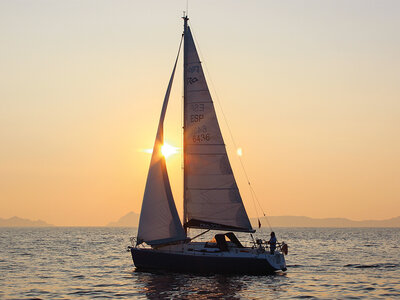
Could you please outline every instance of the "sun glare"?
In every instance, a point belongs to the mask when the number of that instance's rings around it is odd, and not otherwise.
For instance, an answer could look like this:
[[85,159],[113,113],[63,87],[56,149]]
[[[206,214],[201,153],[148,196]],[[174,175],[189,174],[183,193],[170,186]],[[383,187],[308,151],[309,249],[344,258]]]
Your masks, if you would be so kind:
[[[172,155],[178,153],[179,149],[179,148],[172,146],[166,143],[164,143],[164,144],[161,148],[161,152],[164,157],[167,158]],[[148,153],[152,153],[153,151],[153,149],[145,149],[144,152]]]
[[237,154],[238,156],[242,156],[243,152],[242,153],[242,148],[238,148],[237,150]]
[[172,146],[166,143],[163,143],[165,144],[161,147],[161,151],[165,158],[167,158],[172,155],[178,153],[178,148]]

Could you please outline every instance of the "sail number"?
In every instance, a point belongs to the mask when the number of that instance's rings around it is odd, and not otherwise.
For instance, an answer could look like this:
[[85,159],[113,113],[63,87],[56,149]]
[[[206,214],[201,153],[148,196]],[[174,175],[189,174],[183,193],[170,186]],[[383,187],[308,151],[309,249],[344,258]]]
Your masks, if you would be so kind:
[[204,124],[203,126],[200,126],[193,128],[193,132],[197,134],[206,133],[207,133],[207,128]]
[[207,127],[205,125],[201,126],[199,122],[203,121],[205,117],[205,116],[203,112],[205,111],[205,107],[204,103],[194,103],[190,106],[194,114],[190,114],[190,119],[191,123],[197,123],[196,127],[193,127],[193,142],[196,143],[207,142],[211,140],[211,136],[210,135],[207,131]]
[[193,142],[196,143],[207,141],[211,141],[209,140],[211,139],[209,133],[204,133],[206,134],[201,134],[193,135]]
[[195,115],[191,115],[190,119],[192,123],[199,122],[204,119],[204,114],[193,114]]
[[190,119],[191,123],[195,123],[200,122],[204,119],[204,114],[201,114],[201,112],[204,112],[205,108],[203,103],[198,104],[196,103],[197,104],[192,104],[191,108],[193,109],[191,110],[197,114],[194,114],[190,115]]
[[196,104],[192,104],[192,110],[195,112],[203,112],[204,110],[204,103],[194,103]]

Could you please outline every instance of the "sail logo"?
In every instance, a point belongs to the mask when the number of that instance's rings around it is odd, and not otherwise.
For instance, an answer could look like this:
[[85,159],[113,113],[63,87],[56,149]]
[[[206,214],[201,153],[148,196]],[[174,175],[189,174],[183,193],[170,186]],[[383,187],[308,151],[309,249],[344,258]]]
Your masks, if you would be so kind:
[[195,83],[200,80],[196,77],[189,77],[188,79],[188,83],[191,84]]

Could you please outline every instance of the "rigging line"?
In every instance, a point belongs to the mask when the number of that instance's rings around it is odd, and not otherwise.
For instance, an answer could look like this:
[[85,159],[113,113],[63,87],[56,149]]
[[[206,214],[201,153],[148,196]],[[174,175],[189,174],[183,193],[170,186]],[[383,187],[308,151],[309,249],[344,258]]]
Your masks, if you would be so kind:
[[[185,132],[184,127],[184,109],[185,93],[184,79],[183,77],[182,91],[181,89],[182,94],[181,101],[181,134],[181,146],[180,144],[181,152],[181,171],[183,190],[183,203],[182,226],[185,222],[185,191],[185,171],[184,146],[184,141],[185,137],[184,136]],[[182,43],[184,40],[184,36],[185,32],[182,32],[181,40],[180,42],[179,51],[181,48]],[[182,58],[183,62],[182,65],[184,65],[184,54],[183,52]],[[185,233],[188,234],[187,230],[185,228]],[[184,78],[184,73],[183,76]]]
[[[229,134],[235,148],[235,149],[239,148],[237,146],[231,130],[226,116],[222,108],[222,106],[216,89],[215,88],[214,84],[209,71],[206,64],[204,64],[208,79],[209,79],[212,88],[216,97],[217,102],[223,116],[223,118],[228,129]],[[254,207],[256,211],[257,219],[259,219],[259,216],[256,204],[255,203],[255,199],[257,199],[257,201],[265,217],[266,217],[265,213],[264,213],[260,204],[257,198],[255,198],[255,192],[252,187],[248,176],[246,171],[242,160],[240,156],[238,158],[247,181],[250,191],[253,202]],[[203,56],[198,43],[194,34],[192,30],[192,35],[196,43],[199,54],[200,53],[201,57],[204,57]]]
[[[186,220],[185,219],[185,207],[184,203],[185,199],[185,173],[184,146],[184,142],[185,136],[184,138],[185,133],[184,124],[184,105],[185,97],[184,93],[185,87],[184,82],[184,78],[182,80],[183,81],[182,88],[181,93],[182,91],[181,104],[181,138],[180,142],[181,142],[180,146],[181,150],[181,177],[183,188],[182,192],[183,194],[182,198],[183,202],[182,213],[182,224],[184,224]],[[182,35],[182,39],[184,39],[184,32]],[[182,60],[184,60],[184,55],[181,56],[183,56]],[[183,61],[182,66],[184,63]],[[188,233],[187,230],[186,233]]]
[[252,187],[253,186],[250,186],[251,190],[254,194],[255,199],[256,199],[259,206],[263,214],[263,216],[265,219],[271,232],[273,231],[272,227],[269,221],[268,217],[264,211],[262,207],[254,190]]
[[269,221],[268,217],[264,211],[255,192],[252,186],[250,186],[251,189],[254,194],[254,196],[262,212],[265,219],[266,220],[271,231],[273,231]]

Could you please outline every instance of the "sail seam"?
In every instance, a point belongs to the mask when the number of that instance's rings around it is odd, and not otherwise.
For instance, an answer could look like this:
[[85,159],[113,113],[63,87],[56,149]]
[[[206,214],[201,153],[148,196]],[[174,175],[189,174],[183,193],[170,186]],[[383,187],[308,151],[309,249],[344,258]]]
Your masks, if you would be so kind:
[[215,143],[204,144],[188,143],[187,144],[187,145],[202,146],[225,146],[225,144],[213,144]]
[[218,156],[226,154],[224,153],[215,153],[211,154],[199,153],[186,153],[189,155],[194,155],[209,156]]
[[204,190],[208,191],[223,190],[237,190],[237,188],[189,188],[187,189],[194,190]]

